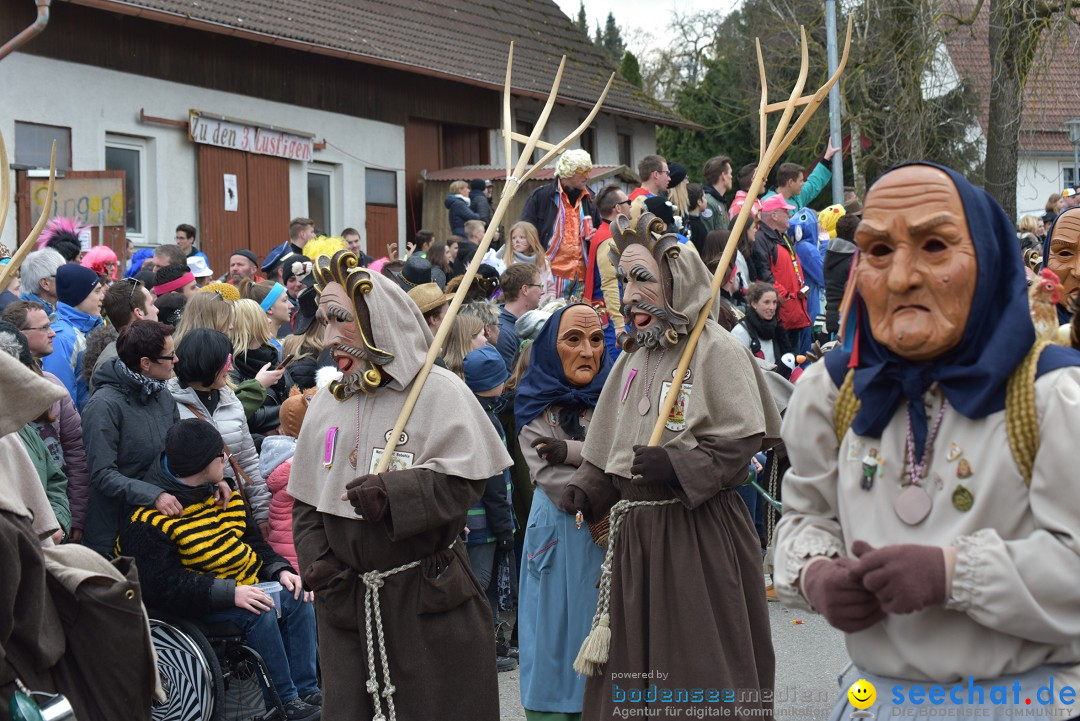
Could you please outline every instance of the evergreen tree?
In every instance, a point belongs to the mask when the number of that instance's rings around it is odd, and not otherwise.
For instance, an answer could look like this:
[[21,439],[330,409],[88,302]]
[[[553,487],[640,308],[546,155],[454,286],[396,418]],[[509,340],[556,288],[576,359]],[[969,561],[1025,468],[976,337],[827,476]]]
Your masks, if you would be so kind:
[[616,22],[613,13],[609,12],[606,21],[602,37],[601,46],[617,61],[621,60],[625,51],[625,45],[621,35],[620,29]]
[[575,25],[579,30],[587,35],[588,33],[587,18],[583,0],[581,0]]
[[638,60],[632,52],[627,51],[623,56],[620,68],[620,75],[630,83],[640,89],[643,88],[643,81]]

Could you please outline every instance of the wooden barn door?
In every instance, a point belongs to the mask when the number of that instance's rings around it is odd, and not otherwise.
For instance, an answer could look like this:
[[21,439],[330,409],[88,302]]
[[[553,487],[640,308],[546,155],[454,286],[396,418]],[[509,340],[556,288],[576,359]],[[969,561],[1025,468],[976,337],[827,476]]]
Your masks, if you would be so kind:
[[[289,205],[289,160],[206,145],[198,145],[199,225],[199,247],[206,254],[216,277],[228,271],[228,260],[234,250],[245,248],[252,250],[261,260],[271,248],[288,239]],[[229,209],[231,186],[226,186],[226,176],[235,176],[235,210]]]

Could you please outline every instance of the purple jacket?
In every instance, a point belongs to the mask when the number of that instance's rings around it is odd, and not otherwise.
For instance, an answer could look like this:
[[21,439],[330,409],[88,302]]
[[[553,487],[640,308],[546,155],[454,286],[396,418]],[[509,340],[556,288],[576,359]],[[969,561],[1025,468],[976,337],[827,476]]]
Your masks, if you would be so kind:
[[[84,529],[90,494],[90,482],[82,431],[81,416],[75,407],[70,395],[66,395],[51,407],[50,412],[56,420],[49,425],[51,435],[46,427],[39,430],[43,440],[48,444],[47,434],[59,440],[62,451],[62,467],[68,479],[67,492],[70,504],[72,529]],[[43,376],[57,385],[64,387],[63,381],[51,373],[44,371]]]

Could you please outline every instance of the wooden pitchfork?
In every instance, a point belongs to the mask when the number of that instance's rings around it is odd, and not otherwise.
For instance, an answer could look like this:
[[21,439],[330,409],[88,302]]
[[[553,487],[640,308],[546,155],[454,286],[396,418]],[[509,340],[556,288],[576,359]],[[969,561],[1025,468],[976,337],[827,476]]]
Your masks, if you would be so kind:
[[[27,237],[13,255],[8,264],[0,267],[0,292],[7,288],[9,283],[25,258],[33,249],[51,213],[55,182],[56,152],[56,144],[54,140],[52,148],[49,179],[45,204],[38,220]],[[1,132],[0,135],[0,233],[6,224],[8,211],[11,200],[11,190],[7,151]]]
[[[819,107],[845,68],[849,55],[852,32],[852,23],[849,17],[843,54],[834,74],[813,95],[802,95],[808,72],[808,53],[805,27],[801,27],[801,65],[798,79],[787,101],[769,104],[766,74],[759,40],[756,40],[758,66],[761,83],[761,95],[759,108],[760,142],[759,159],[754,177],[712,280],[710,300],[701,310],[675,372],[674,378],[684,378],[718,293],[726,278],[726,270],[734,254],[737,241],[744,229],[770,169],[798,136]],[[679,384],[672,384],[675,394],[669,391],[661,401],[658,417],[648,444],[652,446],[658,445],[678,393]],[[783,111],[777,126],[767,146],[767,116],[778,111]],[[794,125],[788,127],[797,106],[805,106]]]
[[[404,405],[388,438],[387,445],[378,461],[374,473],[381,473],[385,471],[426,380],[478,270],[512,198],[535,173],[555,158],[587,129],[599,111],[614,80],[615,74],[611,74],[599,98],[586,118],[579,126],[556,145],[539,140],[555,102],[567,57],[562,58],[544,109],[529,137],[512,131],[511,98],[510,88],[514,45],[511,41],[507,64],[503,96],[503,125],[502,132],[506,161],[506,181],[498,203],[482,239],[453,298],[426,357],[424,365],[413,381]],[[524,145],[516,165],[510,168],[514,140]],[[535,148],[548,151],[539,161],[530,166],[529,161]]]

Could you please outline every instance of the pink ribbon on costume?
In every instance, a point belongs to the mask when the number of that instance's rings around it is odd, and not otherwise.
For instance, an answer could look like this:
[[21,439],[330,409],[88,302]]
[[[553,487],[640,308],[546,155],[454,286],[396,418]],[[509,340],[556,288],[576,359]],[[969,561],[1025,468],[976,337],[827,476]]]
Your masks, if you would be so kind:
[[152,289],[156,296],[161,296],[165,294],[182,288],[189,283],[195,280],[193,273],[189,271],[179,278],[153,287]]

